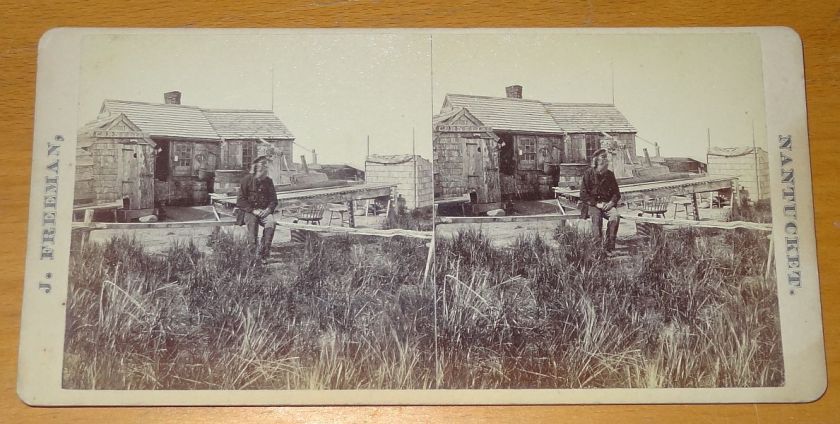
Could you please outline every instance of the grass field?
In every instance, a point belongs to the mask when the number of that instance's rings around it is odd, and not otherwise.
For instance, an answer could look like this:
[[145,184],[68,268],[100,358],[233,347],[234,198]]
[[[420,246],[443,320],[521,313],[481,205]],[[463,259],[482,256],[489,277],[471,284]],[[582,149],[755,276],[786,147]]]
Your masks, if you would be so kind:
[[438,239],[436,269],[439,302],[440,358],[446,388],[548,388],[780,386],[784,379],[775,279],[762,279],[767,249],[766,237],[741,230],[718,234],[686,230],[663,233],[644,242],[628,260],[605,259],[589,237],[566,227],[558,227],[554,235],[560,247],[553,247],[538,237],[524,235],[510,248],[492,247],[488,238],[478,231],[465,231],[450,239]]
[[[641,243],[625,259],[606,259],[587,236],[565,227],[557,227],[554,244],[525,233],[510,247],[494,247],[486,235],[475,231],[462,231],[453,238],[437,239],[433,281],[421,281],[428,249],[424,241],[333,236],[275,248],[273,265],[263,265],[253,258],[245,241],[223,231],[213,235],[206,250],[193,243],[175,243],[163,254],[146,252],[141,241],[121,236],[71,252],[63,386],[72,389],[354,389],[687,387],[781,386],[784,380],[775,279],[763,280],[767,245],[765,236],[744,230],[722,232],[668,231]],[[390,227],[428,229],[427,217],[408,215],[385,224]]]
[[262,266],[254,260],[245,241],[220,232],[211,241],[211,253],[203,254],[195,244],[175,244],[163,256],[144,252],[141,241],[116,237],[103,244],[89,243],[82,251],[71,254],[63,387],[78,389],[293,389],[422,388],[433,386],[433,358],[425,346],[432,344],[432,297],[419,295],[427,248],[424,242],[413,240],[379,240],[339,237],[309,239],[304,245],[288,246],[272,254],[280,259],[277,266]]

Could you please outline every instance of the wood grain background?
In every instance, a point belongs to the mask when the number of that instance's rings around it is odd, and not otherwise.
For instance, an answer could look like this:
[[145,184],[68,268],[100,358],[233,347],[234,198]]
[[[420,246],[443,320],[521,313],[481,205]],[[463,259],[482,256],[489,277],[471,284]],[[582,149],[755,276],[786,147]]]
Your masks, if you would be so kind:
[[[707,1],[640,1],[634,2],[566,1],[502,2],[438,0],[419,3],[358,0],[314,0],[279,3],[242,0],[212,2],[167,0],[119,3],[103,1],[0,1],[0,178],[3,190],[0,206],[0,320],[0,415],[10,422],[289,422],[512,422],[521,423],[566,421],[601,422],[776,422],[823,423],[839,421],[840,393],[836,388],[840,375],[836,370],[840,356],[840,313],[832,307],[840,301],[840,292],[835,284],[840,270],[840,224],[837,180],[840,148],[840,2],[834,1]],[[798,405],[590,406],[474,407],[416,407],[92,408],[31,408],[20,402],[15,394],[17,351],[32,137],[36,50],[39,37],[47,29],[60,26],[169,27],[578,27],[675,26],[759,26],[788,25],[800,33],[804,43],[816,220],[830,389],[818,402]]]

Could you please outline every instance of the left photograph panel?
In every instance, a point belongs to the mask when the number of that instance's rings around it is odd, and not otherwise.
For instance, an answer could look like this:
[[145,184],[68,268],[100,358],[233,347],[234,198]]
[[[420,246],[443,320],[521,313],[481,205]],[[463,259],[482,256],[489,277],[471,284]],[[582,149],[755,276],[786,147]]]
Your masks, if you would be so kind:
[[420,389],[436,387],[433,353],[425,347],[433,343],[432,210],[434,192],[431,135],[427,127],[432,112],[430,43],[428,34],[307,33],[243,37],[144,34],[90,35],[82,41],[72,228],[61,387],[72,390],[265,389]]

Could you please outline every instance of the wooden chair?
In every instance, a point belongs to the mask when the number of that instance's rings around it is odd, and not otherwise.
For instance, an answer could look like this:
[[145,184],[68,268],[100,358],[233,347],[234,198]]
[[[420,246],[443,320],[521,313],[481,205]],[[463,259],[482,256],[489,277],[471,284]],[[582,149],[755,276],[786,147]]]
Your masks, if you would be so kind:
[[327,208],[330,213],[329,220],[327,226],[331,225],[331,223],[336,214],[337,214],[339,218],[340,224],[343,228],[345,221],[345,213],[348,213],[349,211],[348,207],[344,204],[336,203],[330,203]]
[[682,210],[685,214],[686,219],[691,219],[693,213],[690,208],[694,202],[687,197],[681,196],[675,196],[672,198],[672,202],[675,206],[673,217],[675,219],[682,206]]
[[325,206],[321,203],[316,203],[318,204],[304,205],[298,208],[297,211],[293,211],[292,214],[296,221],[302,221],[308,224],[319,225],[323,217],[325,210]]
[[640,211],[643,214],[648,214],[654,217],[661,218],[665,218],[665,214],[667,211],[670,199],[667,197],[663,198],[655,198],[645,199],[642,203]]

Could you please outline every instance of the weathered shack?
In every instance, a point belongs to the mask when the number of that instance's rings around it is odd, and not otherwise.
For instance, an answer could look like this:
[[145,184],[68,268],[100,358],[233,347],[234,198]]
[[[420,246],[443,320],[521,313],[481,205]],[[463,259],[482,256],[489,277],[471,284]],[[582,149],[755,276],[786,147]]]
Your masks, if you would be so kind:
[[[458,110],[467,110],[474,128],[487,128],[497,139],[498,169],[501,199],[544,197],[550,196],[549,188],[563,178],[568,185],[576,181],[596,150],[606,148],[612,156],[612,167],[618,178],[634,176],[637,167],[635,138],[636,130],[613,104],[585,103],[552,103],[522,98],[522,86],[511,86],[506,88],[507,97],[498,97],[452,94],[446,96],[434,131],[434,141],[449,143],[461,130],[455,125],[446,128],[446,118],[453,119]],[[464,172],[454,167],[437,173],[442,182],[453,178],[449,173]],[[462,156],[462,160],[473,160],[468,156]]]
[[398,200],[401,196],[405,202],[406,208],[413,209],[432,205],[434,201],[434,181],[432,163],[418,155],[369,155],[365,163],[365,179],[367,183],[374,183],[397,184],[395,196]]
[[501,207],[501,193],[499,175],[498,137],[493,133],[492,128],[484,125],[465,108],[453,108],[449,112],[433,117],[434,183],[434,198],[439,199],[458,197],[469,194],[472,200],[474,213],[478,213]]
[[738,178],[738,185],[745,190],[748,198],[753,201],[768,199],[770,195],[768,152],[762,148],[744,147],[711,147],[708,152],[708,176],[733,176]]
[[151,213],[154,206],[154,193],[153,174],[155,155],[155,143],[123,114],[105,117],[90,123],[80,129],[77,140],[75,189],[74,197],[76,205],[95,205],[122,201],[125,209],[134,210],[137,216]]
[[[152,207],[146,202],[131,202],[127,206],[129,218],[148,212],[156,204],[173,204],[190,205],[206,203],[208,193],[217,190],[229,191],[234,190],[255,157],[262,155],[271,158],[269,176],[280,182],[292,169],[292,145],[294,136],[271,110],[206,109],[180,104],[180,92],[169,92],[164,94],[165,103],[150,103],[116,100],[104,100],[98,118],[80,129],[79,137],[88,137],[91,145],[100,150],[115,150],[117,145],[126,145],[125,139],[141,139],[137,137],[111,137],[100,128],[119,121],[132,132],[143,133],[145,144],[151,146],[152,152],[139,161],[124,159],[116,166],[128,169],[136,165],[138,169],[136,173],[143,176],[137,186],[144,199],[151,199]],[[128,190],[129,184],[119,180],[120,176],[114,174],[101,184],[115,187],[116,193],[106,197],[121,196],[132,199]],[[87,178],[88,174],[111,172],[107,162],[93,162],[90,169],[81,168],[76,178]],[[77,203],[87,200],[77,196]],[[80,152],[79,161],[87,152]]]

